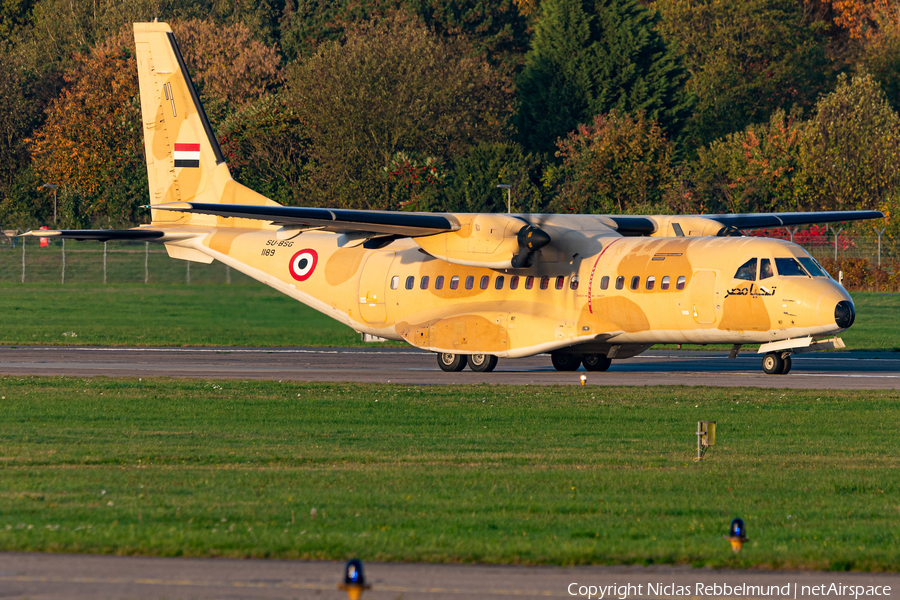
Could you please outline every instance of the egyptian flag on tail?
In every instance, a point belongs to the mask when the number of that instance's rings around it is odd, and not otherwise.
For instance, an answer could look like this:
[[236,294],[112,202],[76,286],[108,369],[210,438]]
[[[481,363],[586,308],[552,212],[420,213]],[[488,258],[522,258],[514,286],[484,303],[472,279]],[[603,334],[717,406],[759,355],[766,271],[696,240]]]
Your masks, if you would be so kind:
[[182,143],[176,143],[174,146],[174,166],[177,168],[181,167],[194,168],[198,168],[200,159],[200,144]]

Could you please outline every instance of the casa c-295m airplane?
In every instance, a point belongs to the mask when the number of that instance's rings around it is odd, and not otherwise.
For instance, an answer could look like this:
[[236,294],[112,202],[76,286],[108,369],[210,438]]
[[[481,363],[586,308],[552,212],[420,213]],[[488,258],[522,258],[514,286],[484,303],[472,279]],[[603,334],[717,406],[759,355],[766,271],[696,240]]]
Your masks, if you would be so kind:
[[856,315],[851,297],[804,249],[786,241],[740,235],[742,230],[884,217],[877,211],[659,216],[414,213],[282,206],[233,180],[168,24],[138,23],[134,25],[152,223],[128,230],[47,230],[25,234],[81,240],[141,240],[163,244],[172,258],[207,263],[218,260],[361,332],[434,351],[443,371],[492,371],[499,359],[549,353],[556,370],[606,371],[614,359],[632,358],[656,344],[729,344],[734,358],[743,344],[758,344],[765,373],[787,374],[793,353],[844,346],[835,335],[851,326]]

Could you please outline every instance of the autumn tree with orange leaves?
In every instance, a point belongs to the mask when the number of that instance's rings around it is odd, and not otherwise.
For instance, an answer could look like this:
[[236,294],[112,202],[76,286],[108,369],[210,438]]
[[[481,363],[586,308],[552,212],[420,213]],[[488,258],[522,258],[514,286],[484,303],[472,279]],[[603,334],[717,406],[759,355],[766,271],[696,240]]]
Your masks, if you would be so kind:
[[804,124],[797,117],[780,110],[774,113],[766,123],[749,126],[743,131],[727,135],[699,151],[689,177],[693,184],[693,195],[702,201],[701,211],[709,213],[728,213],[786,211],[799,209],[796,182],[799,173],[800,147]]

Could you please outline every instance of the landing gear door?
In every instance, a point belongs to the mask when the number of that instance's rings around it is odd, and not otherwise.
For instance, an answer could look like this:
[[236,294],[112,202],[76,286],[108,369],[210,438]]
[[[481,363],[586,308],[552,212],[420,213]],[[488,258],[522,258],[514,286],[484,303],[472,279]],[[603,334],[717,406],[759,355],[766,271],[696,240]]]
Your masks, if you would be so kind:
[[710,324],[715,323],[716,319],[715,292],[715,284],[716,272],[713,270],[698,270],[694,274],[690,284],[690,291],[691,313],[695,321],[700,324]]
[[390,277],[390,267],[396,253],[392,251],[376,251],[368,257],[362,267],[358,290],[360,315],[365,322],[373,324],[380,324],[386,322],[386,306],[385,302],[386,292]]

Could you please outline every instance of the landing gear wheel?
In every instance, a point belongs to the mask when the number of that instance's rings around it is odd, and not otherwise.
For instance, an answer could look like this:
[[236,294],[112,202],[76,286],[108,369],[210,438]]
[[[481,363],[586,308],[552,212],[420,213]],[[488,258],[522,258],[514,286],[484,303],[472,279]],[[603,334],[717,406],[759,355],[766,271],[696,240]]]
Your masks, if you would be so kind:
[[792,365],[792,361],[790,355],[783,357],[784,366],[782,367],[781,374],[784,375],[788,374],[790,372]]
[[463,355],[450,353],[437,353],[437,360],[440,367],[443,371],[452,372],[458,372],[463,370],[467,364],[466,357]]
[[477,372],[489,372],[493,371],[498,362],[497,356],[482,354],[474,354],[468,356],[467,360],[470,370]]
[[785,365],[785,361],[779,353],[767,353],[764,357],[762,362],[763,370],[766,374],[782,374]]
[[611,360],[602,354],[587,354],[582,356],[582,363],[587,371],[607,371],[611,364]]
[[551,360],[554,367],[557,371],[576,371],[581,364],[581,358],[572,354],[560,353],[551,353]]

